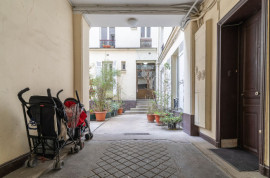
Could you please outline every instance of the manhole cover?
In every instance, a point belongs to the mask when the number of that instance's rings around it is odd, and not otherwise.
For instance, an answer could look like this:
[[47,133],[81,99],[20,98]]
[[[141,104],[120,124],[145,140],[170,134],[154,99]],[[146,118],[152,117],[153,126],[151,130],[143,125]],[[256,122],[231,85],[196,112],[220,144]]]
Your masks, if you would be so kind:
[[148,133],[124,133],[124,135],[151,135]]

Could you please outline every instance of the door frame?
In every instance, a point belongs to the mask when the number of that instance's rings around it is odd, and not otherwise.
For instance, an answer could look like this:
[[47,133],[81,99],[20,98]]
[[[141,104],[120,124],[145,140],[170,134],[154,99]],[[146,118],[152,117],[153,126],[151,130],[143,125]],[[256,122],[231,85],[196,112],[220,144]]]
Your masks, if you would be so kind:
[[[265,132],[265,102],[266,78],[267,72],[266,74],[267,50],[267,27],[268,20],[267,22],[268,12],[268,0],[262,0],[261,9],[261,82],[260,80],[261,86],[260,112],[259,125],[259,129],[261,130],[261,134],[259,134],[259,169],[260,173],[265,174],[264,168],[264,164]],[[221,51],[221,47],[222,43],[221,38],[222,28],[225,24],[238,10],[251,0],[241,0],[217,23],[217,74],[217,87],[216,102],[217,106],[216,113],[216,138],[217,146],[221,148],[221,135],[220,131],[221,125],[221,117],[220,113],[221,109],[220,107],[221,103],[221,62],[222,58]]]

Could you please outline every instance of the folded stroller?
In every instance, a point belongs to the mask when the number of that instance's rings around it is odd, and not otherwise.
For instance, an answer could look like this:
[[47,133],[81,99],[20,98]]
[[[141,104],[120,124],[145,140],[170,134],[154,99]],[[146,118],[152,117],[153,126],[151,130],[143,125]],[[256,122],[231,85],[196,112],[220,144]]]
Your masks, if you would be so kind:
[[[65,138],[66,134],[65,117],[65,113],[63,105],[60,100],[56,98],[51,96],[50,89],[47,89],[48,96],[31,96],[28,103],[25,101],[22,96],[25,92],[29,91],[29,88],[26,88],[18,93],[18,97],[22,104],[23,111],[30,152],[31,153],[28,160],[26,160],[25,165],[28,167],[35,167],[37,163],[37,157],[34,155],[40,156],[51,159],[55,158],[54,169],[61,169],[64,164],[63,160],[60,160],[60,150],[64,147],[66,143]],[[60,90],[57,95],[57,97],[62,90]]]
[[[82,141],[82,137],[85,136],[85,140],[89,140],[92,139],[93,135],[90,128],[89,124],[87,120],[87,116],[86,111],[80,101],[77,90],[76,92],[77,100],[74,98],[68,98],[64,101],[64,105],[67,118],[67,122],[68,132],[71,138],[69,138],[75,141],[75,145],[79,145],[80,149],[83,149],[84,145],[84,142]],[[71,147],[71,153],[75,153],[79,151],[77,147],[75,146],[76,147]]]

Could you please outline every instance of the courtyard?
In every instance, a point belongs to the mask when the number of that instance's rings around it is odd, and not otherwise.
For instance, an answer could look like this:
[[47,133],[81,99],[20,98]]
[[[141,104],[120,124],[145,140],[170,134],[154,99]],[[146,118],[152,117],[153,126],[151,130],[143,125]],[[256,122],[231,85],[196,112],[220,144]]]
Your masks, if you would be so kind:
[[68,154],[62,158],[66,164],[61,170],[57,171],[52,168],[52,161],[48,161],[44,163],[40,162],[35,168],[27,168],[23,167],[6,176],[7,177],[92,177],[156,177],[175,177],[183,178],[200,177],[204,178],[219,177],[264,177],[257,172],[239,172],[230,165],[219,158],[208,150],[215,147],[199,137],[192,137],[183,132],[178,125],[177,130],[170,130],[165,126],[159,126],[155,123],[149,123],[146,118],[146,114],[135,114],[133,115],[119,115],[103,122],[98,122],[94,121],[90,123],[94,136],[92,140],[86,141],[84,149],[74,154]]

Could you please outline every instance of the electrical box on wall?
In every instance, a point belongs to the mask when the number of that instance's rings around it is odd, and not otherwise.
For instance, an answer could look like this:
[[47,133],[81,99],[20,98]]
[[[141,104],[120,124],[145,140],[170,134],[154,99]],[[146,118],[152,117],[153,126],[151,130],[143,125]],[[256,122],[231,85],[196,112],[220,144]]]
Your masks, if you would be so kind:
[[207,129],[211,129],[211,82],[212,58],[211,60],[212,52],[212,20],[210,19],[205,22],[198,30],[195,35],[195,125]]

